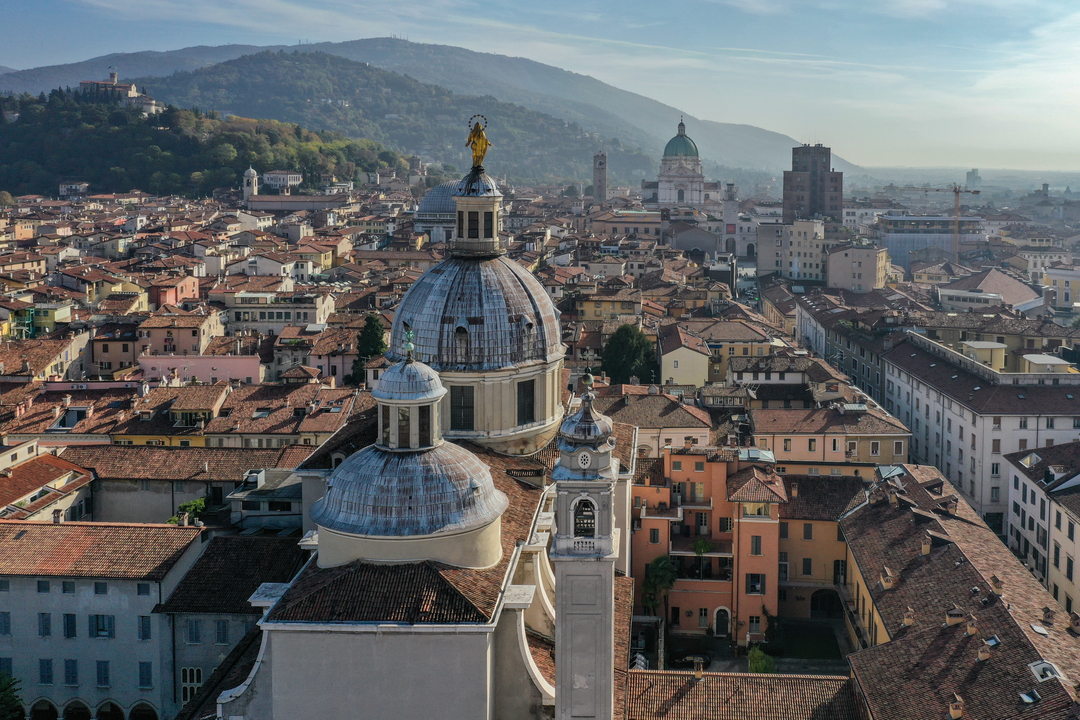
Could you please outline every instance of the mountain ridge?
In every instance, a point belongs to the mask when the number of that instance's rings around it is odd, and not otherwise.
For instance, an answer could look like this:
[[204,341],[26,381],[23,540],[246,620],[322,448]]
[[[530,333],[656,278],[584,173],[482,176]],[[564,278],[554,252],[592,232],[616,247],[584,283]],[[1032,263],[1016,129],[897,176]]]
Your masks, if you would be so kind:
[[[105,75],[109,66],[116,66],[125,77],[158,78],[179,70],[193,70],[263,50],[294,50],[300,52],[324,52],[401,73],[425,83],[439,85],[460,94],[487,95],[581,125],[585,130],[630,143],[658,156],[667,140],[674,135],[678,117],[687,118],[689,135],[696,141],[704,158],[724,166],[775,171],[790,167],[790,148],[801,144],[785,134],[748,125],[703,120],[653,99],[603,83],[593,77],[527,59],[480,52],[453,46],[415,43],[394,38],[369,38],[351,41],[292,46],[256,46],[246,45],[200,46],[161,52],[115,53],[77,63],[18,71],[0,76],[0,91],[35,93]],[[860,169],[834,155],[835,168],[849,173]],[[151,79],[151,94],[156,83]]]

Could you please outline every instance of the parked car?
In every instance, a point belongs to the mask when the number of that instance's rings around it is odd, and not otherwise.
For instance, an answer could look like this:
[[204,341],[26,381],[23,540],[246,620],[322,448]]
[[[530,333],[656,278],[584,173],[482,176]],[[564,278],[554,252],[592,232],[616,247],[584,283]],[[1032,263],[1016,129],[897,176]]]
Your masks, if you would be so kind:
[[711,659],[708,655],[702,654],[688,654],[690,655],[679,656],[671,659],[668,664],[671,669],[694,669],[699,661],[703,669],[707,669],[711,663]]

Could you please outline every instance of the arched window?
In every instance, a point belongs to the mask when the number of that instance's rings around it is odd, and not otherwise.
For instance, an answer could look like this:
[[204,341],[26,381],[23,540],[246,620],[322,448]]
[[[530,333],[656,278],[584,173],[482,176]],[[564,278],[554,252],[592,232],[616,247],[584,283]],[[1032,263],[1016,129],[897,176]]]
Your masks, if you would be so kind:
[[462,326],[458,326],[455,330],[454,334],[456,362],[463,363],[467,362],[469,346],[469,334],[467,329]]
[[574,537],[589,538],[595,537],[596,522],[594,505],[589,499],[583,499],[577,503],[574,509]]

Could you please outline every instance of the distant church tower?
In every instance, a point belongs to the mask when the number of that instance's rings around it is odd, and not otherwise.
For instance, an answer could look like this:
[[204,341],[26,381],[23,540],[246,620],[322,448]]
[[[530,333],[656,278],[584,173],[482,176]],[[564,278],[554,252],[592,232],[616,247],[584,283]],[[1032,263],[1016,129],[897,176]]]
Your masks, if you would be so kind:
[[607,166],[606,153],[601,151],[594,154],[593,197],[595,202],[606,202],[608,198],[607,193],[608,186],[607,181]]
[[243,198],[246,202],[252,195],[258,195],[258,174],[253,168],[249,167],[249,169],[244,173]]
[[592,376],[587,373],[581,381],[586,384],[579,411],[563,421],[559,435],[560,462],[551,475],[556,488],[555,513],[556,532],[550,554],[555,570],[556,584],[555,661],[556,667],[555,720],[611,720],[613,716],[614,692],[614,576],[619,544],[618,531],[614,526],[613,493],[618,471],[618,460],[611,456],[614,445],[612,421],[593,409]]

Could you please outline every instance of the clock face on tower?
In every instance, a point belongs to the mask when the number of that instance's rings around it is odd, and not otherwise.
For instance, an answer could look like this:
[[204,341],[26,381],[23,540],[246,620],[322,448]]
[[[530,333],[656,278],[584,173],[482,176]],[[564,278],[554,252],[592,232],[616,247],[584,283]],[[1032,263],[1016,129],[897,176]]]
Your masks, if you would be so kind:
[[596,164],[597,169],[598,168],[602,168],[605,166],[605,162],[602,160],[598,160]]
[[592,462],[592,458],[589,452],[581,451],[577,458],[578,465],[583,469],[589,468]]

